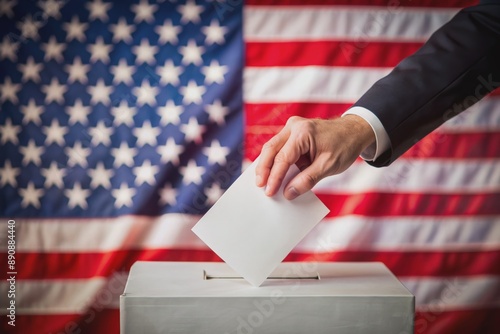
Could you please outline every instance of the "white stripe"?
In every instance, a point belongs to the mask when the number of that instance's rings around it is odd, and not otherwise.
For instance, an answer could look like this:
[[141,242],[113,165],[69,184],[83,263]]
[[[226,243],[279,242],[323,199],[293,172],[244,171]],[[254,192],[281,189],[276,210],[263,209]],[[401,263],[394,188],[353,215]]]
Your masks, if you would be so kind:
[[447,132],[485,131],[500,131],[500,98],[498,97],[489,97],[485,98],[455,117],[449,120],[440,127],[440,130]]
[[362,7],[321,6],[312,8],[296,7],[281,7],[247,6],[244,11],[244,37],[246,41],[286,41],[309,40],[333,40],[392,41],[425,41],[436,30],[452,18],[457,13],[457,9],[420,8]]

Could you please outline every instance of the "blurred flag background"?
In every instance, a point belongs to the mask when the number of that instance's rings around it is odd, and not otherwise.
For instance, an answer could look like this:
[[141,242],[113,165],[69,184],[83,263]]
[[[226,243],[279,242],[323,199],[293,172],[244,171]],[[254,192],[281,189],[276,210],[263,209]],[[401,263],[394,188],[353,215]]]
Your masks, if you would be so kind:
[[[0,0],[0,152],[1,330],[8,333],[119,333],[118,297],[123,290],[129,268],[137,260],[172,261],[221,261],[189,230],[240,174],[243,167],[258,156],[261,146],[293,115],[308,117],[334,117],[340,115],[379,78],[422,45],[426,39],[460,9],[476,1],[316,0],[305,2],[293,0],[242,1],[62,0],[21,1]],[[359,160],[345,173],[322,181],[314,190],[332,211],[286,258],[290,261],[383,261],[416,296],[415,333],[500,333],[500,97],[495,92],[427,137],[388,168],[376,169]],[[16,272],[16,327],[7,324],[8,272]],[[8,219],[15,220],[16,261],[14,269],[7,266]]]

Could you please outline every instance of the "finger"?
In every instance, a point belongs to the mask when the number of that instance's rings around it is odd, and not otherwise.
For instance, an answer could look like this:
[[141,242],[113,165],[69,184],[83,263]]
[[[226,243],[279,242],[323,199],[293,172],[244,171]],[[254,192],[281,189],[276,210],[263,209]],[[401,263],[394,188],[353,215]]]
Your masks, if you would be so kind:
[[301,195],[312,189],[320,180],[326,176],[324,173],[324,169],[319,162],[314,162],[302,171],[289,181],[287,185],[285,185],[283,193],[288,200],[292,200]]
[[255,170],[256,176],[256,184],[258,187],[262,187],[266,185],[275,158],[277,154],[286,142],[289,135],[289,131],[286,127],[277,134],[266,143],[263,147]]

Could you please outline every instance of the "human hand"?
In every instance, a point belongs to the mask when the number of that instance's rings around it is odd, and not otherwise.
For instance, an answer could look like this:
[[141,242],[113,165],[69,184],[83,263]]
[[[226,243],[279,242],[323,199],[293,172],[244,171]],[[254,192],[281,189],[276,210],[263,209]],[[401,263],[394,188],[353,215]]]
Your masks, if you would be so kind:
[[311,189],[317,182],[328,176],[338,174],[346,170],[367,147],[375,141],[375,135],[370,125],[361,117],[354,115],[347,115],[333,120],[309,119],[296,116],[290,118],[283,129],[263,146],[259,161],[256,167],[256,183],[258,187],[266,187],[266,195],[271,196],[277,193],[290,166],[295,163],[301,171],[284,186],[284,197],[291,200]]

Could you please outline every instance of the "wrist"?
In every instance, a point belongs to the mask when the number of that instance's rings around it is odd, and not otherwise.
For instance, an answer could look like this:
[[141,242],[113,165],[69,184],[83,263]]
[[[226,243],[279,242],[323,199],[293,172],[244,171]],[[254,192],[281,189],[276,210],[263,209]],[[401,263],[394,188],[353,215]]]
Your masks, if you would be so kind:
[[352,134],[352,139],[354,139],[355,143],[358,148],[359,152],[362,152],[371,145],[375,143],[376,137],[373,129],[369,123],[363,118],[357,115],[353,114],[347,114],[340,118],[345,124]]

